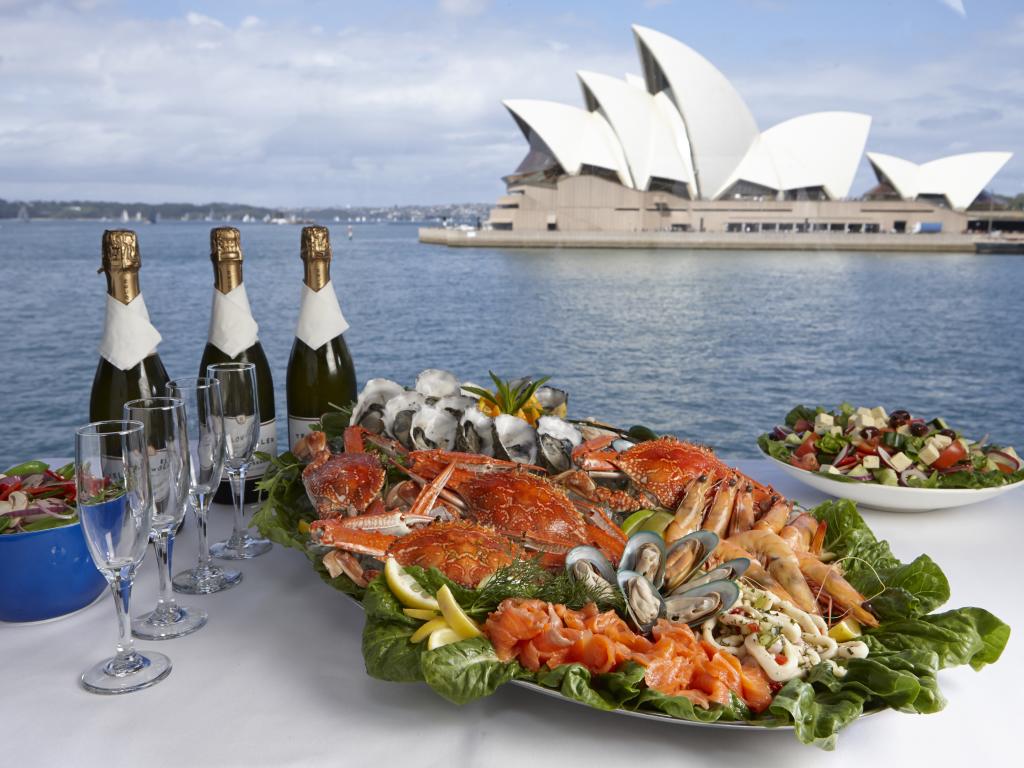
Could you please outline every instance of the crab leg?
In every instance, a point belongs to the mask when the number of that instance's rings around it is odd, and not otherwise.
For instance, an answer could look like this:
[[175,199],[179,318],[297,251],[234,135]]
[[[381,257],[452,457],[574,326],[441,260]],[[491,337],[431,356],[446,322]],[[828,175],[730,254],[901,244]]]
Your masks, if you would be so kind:
[[386,554],[389,545],[398,537],[345,524],[346,522],[357,518],[333,518],[313,522],[310,527],[311,538],[318,543],[357,553],[381,557]]
[[585,470],[615,471],[617,467],[614,462],[618,454],[614,451],[602,451],[618,438],[617,434],[602,435],[583,442],[572,450],[572,460],[575,465]]
[[364,569],[353,555],[339,550],[335,550],[323,556],[323,564],[332,578],[336,578],[343,573],[348,576],[358,587],[365,587],[369,584]]
[[436,478],[423,488],[410,510],[410,514],[414,516],[425,516],[429,518],[427,514],[433,507],[439,495],[457,467],[456,462],[452,461]]

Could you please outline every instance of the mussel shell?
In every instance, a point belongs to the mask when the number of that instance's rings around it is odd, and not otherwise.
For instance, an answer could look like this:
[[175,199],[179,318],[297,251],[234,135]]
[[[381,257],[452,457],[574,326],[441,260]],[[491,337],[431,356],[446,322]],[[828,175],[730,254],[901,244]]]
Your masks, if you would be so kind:
[[388,401],[384,408],[383,419],[386,434],[395,439],[408,449],[412,446],[410,434],[412,417],[425,405],[425,399],[423,395],[417,392],[405,392]]
[[382,377],[368,380],[359,395],[351,417],[351,424],[361,426],[370,431],[379,434],[384,433],[384,423],[383,419],[384,407],[389,400],[404,393],[404,388],[396,382]]
[[557,474],[572,469],[572,452],[574,448],[582,443],[583,438],[581,432],[573,425],[556,416],[544,415],[537,421],[537,431],[541,458],[545,467]]
[[434,406],[426,405],[413,415],[410,424],[410,437],[413,448],[419,450],[429,450],[438,449],[448,451],[452,450],[455,446],[458,429],[458,422],[456,418],[446,411]]
[[611,563],[603,553],[595,547],[588,545],[583,545],[572,548],[566,555],[566,571],[574,581],[576,577],[571,567],[578,561],[586,561],[594,566],[602,578],[612,585],[617,584],[616,572]]
[[432,402],[442,398],[461,394],[461,386],[458,379],[453,373],[438,369],[426,369],[418,375],[414,389]]
[[[719,544],[719,537],[713,532],[705,530],[698,530],[684,536],[673,543],[666,552],[666,569],[668,573],[665,586],[668,592],[673,592],[682,584],[688,581],[709,558]],[[682,563],[675,563],[676,558],[684,556],[692,547],[693,551],[688,560]]]
[[697,625],[721,612],[729,610],[739,599],[740,591],[735,582],[721,580],[707,583],[686,592],[671,595],[664,599],[666,617],[671,621],[692,625]]
[[[664,599],[658,590],[650,581],[640,574],[631,570],[619,570],[617,574],[617,582],[624,598],[627,616],[632,627],[642,634],[648,634],[654,626],[658,619],[666,615],[666,607]],[[656,608],[656,611],[638,611],[637,598],[637,591],[649,600],[651,608]]]
[[478,408],[474,407],[466,410],[460,420],[456,443],[456,449],[460,451],[491,456],[495,455],[496,436],[493,419],[482,412]]
[[619,571],[638,571],[638,554],[642,548],[649,545],[655,547],[659,553],[658,564],[653,577],[648,577],[655,587],[661,589],[664,580],[666,557],[666,549],[664,541],[660,535],[652,531],[639,531],[630,536],[624,548],[619,565]]
[[539,448],[539,443],[536,432],[530,424],[524,420],[508,414],[501,414],[494,418],[495,431],[496,435],[495,454],[498,458],[525,464],[536,464]]
[[750,565],[750,560],[742,557],[726,561],[705,573],[691,576],[689,580],[679,585],[676,589],[672,590],[671,594],[682,594],[708,583],[721,580],[732,581],[741,577]]

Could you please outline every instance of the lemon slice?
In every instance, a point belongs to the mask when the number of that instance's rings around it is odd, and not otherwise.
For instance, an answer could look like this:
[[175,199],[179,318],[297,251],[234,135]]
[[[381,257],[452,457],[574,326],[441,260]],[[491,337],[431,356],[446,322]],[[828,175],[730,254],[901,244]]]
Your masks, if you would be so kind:
[[664,511],[656,511],[651,515],[639,526],[637,530],[650,531],[663,535],[665,530],[674,518],[674,514]]
[[426,622],[417,629],[410,638],[410,642],[414,643],[419,643],[436,631],[441,629],[448,628],[447,622],[443,618],[439,617]]
[[621,525],[624,535],[629,536],[636,531],[640,529],[640,526],[656,513],[650,509],[643,509],[635,512],[628,516]]
[[388,557],[385,562],[384,573],[387,585],[398,600],[406,607],[433,610],[439,610],[438,602],[410,575],[403,569],[393,557]]
[[479,625],[471,618],[465,612],[458,603],[447,585],[443,585],[437,594],[437,602],[444,618],[453,630],[458,634],[460,639],[466,639],[480,636],[482,634]]
[[830,637],[838,642],[843,642],[855,639],[862,634],[860,624],[852,617],[847,617],[829,629],[828,634]]
[[297,526],[298,532],[302,534],[308,534],[310,530],[310,524],[304,520],[300,520]]
[[404,608],[403,613],[411,618],[417,619],[425,621],[429,621],[439,616],[439,612],[435,610],[416,608]]
[[448,644],[457,642],[463,638],[451,627],[446,626],[435,630],[431,633],[427,642],[427,646],[428,650],[433,650]]

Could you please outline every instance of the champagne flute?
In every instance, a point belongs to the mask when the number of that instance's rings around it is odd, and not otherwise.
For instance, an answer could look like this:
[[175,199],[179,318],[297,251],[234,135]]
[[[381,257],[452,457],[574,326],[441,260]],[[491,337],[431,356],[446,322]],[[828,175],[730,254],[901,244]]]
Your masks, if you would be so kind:
[[208,376],[219,381],[224,405],[225,467],[231,484],[234,507],[234,526],[232,535],[225,541],[213,544],[210,549],[214,557],[231,560],[251,559],[270,550],[271,544],[268,540],[254,538],[247,533],[243,520],[245,498],[245,475],[253,459],[259,440],[260,419],[254,363],[229,362],[207,366]]
[[212,563],[208,542],[208,514],[213,495],[220,482],[224,464],[225,440],[220,384],[217,380],[203,377],[191,377],[171,380],[167,386],[168,395],[184,401],[189,453],[189,496],[197,522],[199,545],[199,559],[197,567],[178,573],[172,580],[174,592],[190,594],[210,594],[230,588],[241,581],[242,573],[236,570],[220,568]]
[[87,691],[103,694],[127,693],[150,686],[165,678],[171,672],[171,662],[164,654],[147,651],[145,656],[134,648],[129,609],[131,590],[136,568],[143,558],[149,538],[152,509],[148,458],[143,424],[135,421],[100,421],[76,429],[75,459],[77,502],[82,531],[94,563],[109,583],[116,605],[119,633],[115,656],[101,661],[82,674],[81,683]]
[[155,397],[128,401],[124,406],[125,419],[143,423],[149,463],[149,473],[153,511],[150,538],[157,560],[159,579],[159,594],[155,610],[132,620],[132,634],[141,639],[158,640],[179,637],[201,629],[207,622],[207,611],[177,605],[171,589],[173,545],[175,531],[183,519],[189,500],[190,459],[184,401],[170,397]]

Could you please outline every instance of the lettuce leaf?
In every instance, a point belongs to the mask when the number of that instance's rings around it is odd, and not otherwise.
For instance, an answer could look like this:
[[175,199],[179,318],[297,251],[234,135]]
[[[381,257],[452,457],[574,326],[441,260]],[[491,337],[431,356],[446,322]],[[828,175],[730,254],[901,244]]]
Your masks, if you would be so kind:
[[864,638],[873,654],[913,649],[929,651],[937,655],[940,668],[966,664],[977,670],[998,660],[1009,638],[1010,627],[986,610],[974,607],[966,607],[937,614],[887,622],[866,634]]
[[423,678],[437,693],[452,702],[460,705],[491,694],[501,685],[522,674],[522,669],[517,662],[503,662],[499,660],[491,643],[485,638],[480,637],[449,644],[422,654],[420,661]]
[[788,682],[775,696],[768,711],[784,723],[792,721],[797,738],[804,744],[811,744],[829,752],[835,748],[838,732],[861,715],[864,709],[864,698],[853,690],[818,691],[811,683],[797,678]]

